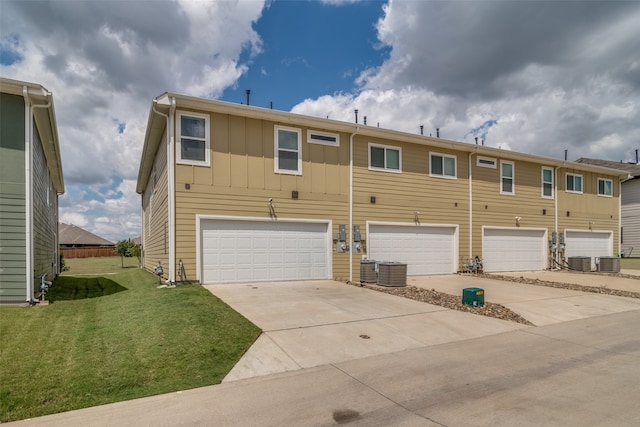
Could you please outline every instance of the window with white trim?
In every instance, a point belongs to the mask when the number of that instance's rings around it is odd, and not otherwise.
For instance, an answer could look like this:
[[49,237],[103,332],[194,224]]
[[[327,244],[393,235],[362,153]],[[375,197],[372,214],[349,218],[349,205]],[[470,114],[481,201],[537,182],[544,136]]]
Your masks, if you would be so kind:
[[307,130],[307,142],[311,143],[338,147],[340,145],[339,136],[338,134],[324,132],[312,130]]
[[500,161],[501,177],[501,185],[500,194],[506,194],[511,195],[515,194],[514,177],[514,163],[510,161]]
[[379,144],[369,143],[369,170],[378,170],[392,172],[401,172],[401,148],[399,147],[382,145]]
[[204,166],[210,166],[210,143],[209,116],[207,115],[189,112],[178,112],[177,117],[177,145],[176,149],[177,153],[177,163]]
[[582,185],[583,179],[582,175],[574,174],[570,173],[566,173],[566,185],[565,190],[566,192],[579,193],[581,194],[583,191]]
[[442,154],[438,153],[430,153],[430,176],[435,177],[454,179],[457,178],[457,157],[453,155]]
[[598,196],[612,197],[613,195],[613,183],[612,179],[598,178]]
[[552,168],[542,167],[542,174],[541,178],[542,182],[541,187],[541,194],[543,198],[554,198],[554,172]]
[[276,173],[280,173],[298,175],[302,175],[302,149],[301,130],[297,128],[293,128],[281,126],[274,126],[274,169]]
[[477,158],[477,166],[496,169],[495,168],[497,163],[495,158],[491,158],[479,156]]

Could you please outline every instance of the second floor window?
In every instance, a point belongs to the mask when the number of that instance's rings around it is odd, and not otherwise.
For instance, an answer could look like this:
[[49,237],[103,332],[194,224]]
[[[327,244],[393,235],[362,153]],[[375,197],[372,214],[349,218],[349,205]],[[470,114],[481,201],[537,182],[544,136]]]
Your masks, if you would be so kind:
[[456,157],[451,155],[442,154],[436,153],[430,153],[430,176],[438,177],[451,178],[456,178]]
[[542,169],[542,197],[549,198],[553,198],[554,196],[553,191],[554,193],[554,184],[553,169],[544,167]]
[[603,196],[612,197],[613,195],[613,181],[610,179],[599,178],[598,181],[598,195]]
[[208,124],[209,116],[195,113],[178,113],[178,127],[177,131],[178,135],[177,148],[177,163],[208,166],[210,157],[209,148],[210,144],[209,139],[209,128]]
[[401,172],[401,149],[398,147],[387,146],[374,144],[369,144],[369,169],[376,170],[381,170],[395,172]]
[[514,163],[507,161],[501,161],[501,194],[515,194],[514,181]]
[[579,175],[568,173],[566,175],[566,192],[581,193],[583,192],[582,183],[582,175]]
[[275,127],[274,168],[276,173],[281,173],[298,175],[302,175],[301,136],[301,129],[277,126]]

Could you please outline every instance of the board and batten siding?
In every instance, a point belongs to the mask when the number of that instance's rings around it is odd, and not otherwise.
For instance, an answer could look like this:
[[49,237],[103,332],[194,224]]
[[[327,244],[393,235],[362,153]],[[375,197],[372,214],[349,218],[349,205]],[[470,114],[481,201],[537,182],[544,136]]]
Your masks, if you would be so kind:
[[[142,196],[143,234],[143,259],[144,267],[152,272],[159,262],[163,265],[164,272],[168,274],[169,242],[168,215],[168,183],[167,154],[166,143],[161,143],[155,155],[153,168],[146,188]],[[166,130],[162,137],[161,141],[166,141]]]
[[58,258],[57,239],[56,240],[58,217],[58,200],[49,171],[39,132],[34,123],[33,160],[32,172],[33,176],[33,259],[34,281],[33,289],[38,290],[41,276],[46,274],[46,280],[52,281],[57,275]]
[[[176,164],[176,262],[182,259],[188,280],[196,280],[196,215],[215,215],[278,219],[328,220],[332,221],[332,234],[337,237],[339,224],[348,224],[349,168],[349,134],[340,134],[340,147],[306,143],[308,128],[288,123],[282,123],[218,113],[210,113],[211,167]],[[301,129],[302,147],[302,175],[291,175],[274,172],[274,128],[279,125]],[[333,247],[333,277],[339,280],[348,280],[348,253],[337,253]],[[298,191],[298,200],[292,199],[292,191]],[[269,208],[268,199],[273,199],[274,211]]]
[[[410,224],[437,224],[458,225],[459,247],[465,248],[468,243],[468,166],[467,153],[381,139],[356,136],[354,140],[354,171],[353,184],[354,188],[353,225],[360,225],[363,242],[366,248],[366,221]],[[369,143],[401,148],[401,173],[369,169]],[[451,155],[456,157],[456,179],[452,179],[430,176],[430,153]],[[355,282],[359,280],[359,266],[361,257],[368,254],[364,251],[360,254],[354,253],[353,277]],[[370,198],[375,196],[375,204]],[[377,261],[395,261],[391,259]]]
[[621,249],[625,252],[625,256],[629,254],[633,257],[640,257],[640,177],[622,183],[621,220],[621,225],[623,229],[621,239],[622,240]]
[[0,251],[2,259],[2,267],[0,271],[0,302],[25,301],[26,265],[26,246],[25,175],[24,171],[25,159],[25,107],[23,97],[15,95],[0,93],[0,155]]

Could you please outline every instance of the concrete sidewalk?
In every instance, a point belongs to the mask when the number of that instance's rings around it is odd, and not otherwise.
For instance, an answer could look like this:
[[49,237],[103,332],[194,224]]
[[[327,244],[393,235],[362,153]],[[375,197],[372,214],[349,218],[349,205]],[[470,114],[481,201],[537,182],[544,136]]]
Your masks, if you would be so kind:
[[640,424],[640,408],[637,404],[640,369],[640,343],[636,335],[640,327],[640,310],[615,314],[424,347],[312,368],[62,413],[13,423],[6,425],[44,427],[105,426],[281,426],[290,425],[327,426],[348,423],[355,426],[562,426],[631,426]]
[[[519,314],[534,324],[539,326],[640,309],[640,299],[597,294],[543,286],[533,285],[476,277],[471,275],[447,275],[445,276],[432,276],[412,277],[408,278],[408,284],[460,296],[464,288],[473,287],[483,288],[485,301],[501,304]],[[574,280],[579,284],[602,283],[603,276],[592,277],[588,274],[554,273],[544,272],[503,273],[517,277],[539,278],[543,280],[561,281]],[[633,285],[640,280],[622,279],[610,282],[620,287]],[[611,277],[606,279],[617,279]]]
[[527,327],[520,324],[456,311],[333,281],[308,281],[304,282],[287,282],[209,285],[205,287],[265,331],[226,377],[225,382],[351,360],[506,332]]

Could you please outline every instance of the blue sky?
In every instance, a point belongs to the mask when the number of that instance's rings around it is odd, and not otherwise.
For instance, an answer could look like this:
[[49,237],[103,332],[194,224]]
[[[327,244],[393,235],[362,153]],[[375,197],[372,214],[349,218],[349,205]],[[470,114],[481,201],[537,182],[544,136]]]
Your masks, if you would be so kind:
[[[308,98],[315,98],[328,94],[353,91],[355,78],[366,69],[381,65],[388,56],[389,48],[379,44],[375,24],[383,16],[382,1],[358,2],[341,6],[328,5],[318,2],[286,1],[276,1],[264,10],[261,18],[253,27],[263,40],[262,53],[251,61],[251,65],[247,73],[240,77],[235,85],[225,90],[220,99],[231,102],[246,103],[246,88],[251,90],[250,104],[268,108],[273,102],[273,109],[288,110]],[[248,61],[247,52],[243,52],[241,62]]]
[[418,133],[421,125],[428,136],[438,127],[443,138],[472,143],[477,136],[485,145],[556,158],[588,157],[619,161],[633,161],[640,136],[640,2],[608,1],[476,1],[241,0],[214,1],[172,0],[139,1],[97,0],[0,0],[0,76],[38,83],[53,92],[67,193],[60,198],[60,220],[74,224],[113,241],[140,235],[140,202],[135,186],[151,99],[167,91],[244,104],[246,88],[251,90],[251,104],[320,117],[353,122],[354,109],[380,127]]

